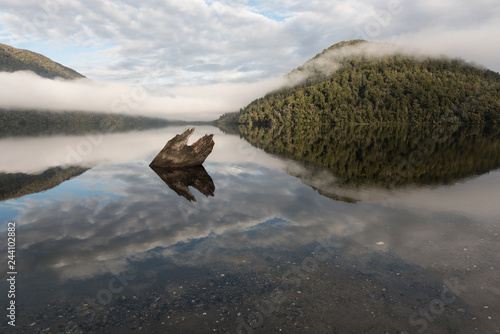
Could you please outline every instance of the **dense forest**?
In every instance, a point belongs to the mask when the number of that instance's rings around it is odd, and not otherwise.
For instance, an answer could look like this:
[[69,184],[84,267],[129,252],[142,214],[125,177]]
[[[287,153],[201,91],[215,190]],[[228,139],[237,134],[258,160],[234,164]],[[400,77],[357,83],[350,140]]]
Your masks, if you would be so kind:
[[32,71],[42,77],[49,78],[53,78],[58,77],[66,79],[71,79],[84,78],[84,76],[70,68],[63,66],[40,54],[30,51],[16,48],[0,43],[0,71],[10,72],[21,71]]
[[89,168],[75,167],[64,168],[56,167],[47,170],[42,173],[38,174],[10,173],[0,173],[0,201],[4,201],[9,199],[21,197],[27,195],[36,193],[53,188],[65,181],[84,173]]
[[421,57],[415,57],[399,53],[387,55],[373,55],[369,52],[349,52],[349,47],[358,47],[364,44],[377,44],[357,40],[339,43],[324,51],[288,75],[291,80],[302,75],[303,79],[295,86],[281,89],[256,100],[240,111],[238,116],[231,114],[221,118],[220,122],[236,122],[242,124],[270,125],[276,123],[450,123],[500,123],[500,74],[467,63],[460,59]]
[[131,116],[112,114],[106,114],[86,112],[59,112],[28,110],[12,110],[0,109],[0,137],[19,136],[32,136],[61,134],[72,135],[79,135],[89,133],[95,133],[99,132],[104,133],[120,132],[132,130],[140,130],[152,128],[166,127],[177,123],[163,119],[151,118],[139,116]]
[[239,126],[240,134],[253,145],[273,154],[315,166],[322,166],[338,179],[338,185],[349,187],[372,186],[387,188],[404,186],[410,184],[448,184],[467,177],[485,173],[500,167],[500,130],[499,126],[473,125],[449,125],[445,127],[426,125],[339,125],[308,124],[278,125],[272,127],[261,127],[244,124]]

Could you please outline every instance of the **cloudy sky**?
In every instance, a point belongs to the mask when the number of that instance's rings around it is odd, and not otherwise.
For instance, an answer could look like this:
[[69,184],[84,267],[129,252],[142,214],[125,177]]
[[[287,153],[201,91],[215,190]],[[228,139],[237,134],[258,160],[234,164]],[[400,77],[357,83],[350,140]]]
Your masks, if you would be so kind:
[[[484,65],[500,72],[500,3],[496,0],[443,0],[439,1],[383,0],[324,1],[314,0],[277,0],[273,1],[253,0],[162,0],[150,1],[126,0],[0,0],[0,42],[41,53],[56,61],[73,68],[93,80],[131,85],[140,85],[164,94],[160,87],[196,87],[219,84],[219,91],[227,88],[227,84],[243,84],[235,94],[242,92],[244,98],[222,106],[218,109],[238,109],[270,87],[249,91],[245,84],[270,80],[287,73],[327,47],[340,41],[358,38],[407,44],[426,50],[464,58]],[[211,92],[210,96],[224,99],[230,97]]]

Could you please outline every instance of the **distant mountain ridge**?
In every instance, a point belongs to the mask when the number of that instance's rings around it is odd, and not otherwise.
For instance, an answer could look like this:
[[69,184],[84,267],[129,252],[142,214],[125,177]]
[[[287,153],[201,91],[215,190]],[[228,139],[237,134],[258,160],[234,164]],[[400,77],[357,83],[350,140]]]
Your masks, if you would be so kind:
[[26,136],[74,135],[80,135],[92,133],[111,133],[152,129],[170,126],[201,125],[213,124],[213,122],[192,122],[169,120],[151,117],[105,113],[100,113],[77,111],[58,111],[5,109],[0,107],[0,139],[5,137]]
[[8,72],[25,71],[32,71],[39,76],[52,79],[58,77],[65,79],[73,79],[84,78],[86,77],[70,68],[62,65],[40,54],[28,50],[20,49],[4,44],[0,43],[0,71]]

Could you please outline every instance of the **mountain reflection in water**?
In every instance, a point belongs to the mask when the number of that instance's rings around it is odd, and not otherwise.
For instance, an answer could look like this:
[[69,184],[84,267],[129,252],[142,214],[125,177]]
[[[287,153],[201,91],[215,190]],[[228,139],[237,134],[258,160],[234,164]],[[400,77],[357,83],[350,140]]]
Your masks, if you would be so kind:
[[[275,147],[261,146],[280,155],[270,155],[242,140],[238,135],[228,135],[211,128],[199,132],[215,133],[216,146],[204,165],[206,170],[183,182],[167,173],[167,185],[198,202],[191,202],[167,188],[147,165],[169,134],[181,133],[182,128],[123,135],[106,135],[87,161],[92,169],[45,192],[0,202],[0,216],[17,220],[18,300],[23,309],[17,322],[24,333],[39,332],[49,327],[60,332],[123,332],[140,329],[152,333],[276,333],[342,333],[417,332],[425,328],[426,333],[489,333],[498,330],[500,271],[498,263],[500,223],[498,153],[498,129],[474,128],[470,131],[453,127],[443,131],[443,138],[455,138],[437,142],[433,152],[393,185],[386,183],[388,172],[395,176],[402,158],[408,161],[426,132],[432,138],[433,128],[416,130],[406,127],[394,130],[334,128],[324,141],[317,134],[282,129],[284,143],[272,136]],[[266,138],[266,130],[260,128],[249,140],[256,142]],[[1,280],[0,289],[7,292],[6,280]],[[5,154],[15,159],[13,151]],[[139,143],[140,149],[128,144]]]
[[411,184],[427,185],[434,184],[452,184],[466,177],[480,175],[500,167],[500,127],[484,125],[446,126],[406,125],[337,125],[304,125],[264,127],[240,125],[239,130],[245,139],[257,147],[279,156],[323,167],[338,179],[338,184],[349,187],[372,186],[383,188],[399,187]]

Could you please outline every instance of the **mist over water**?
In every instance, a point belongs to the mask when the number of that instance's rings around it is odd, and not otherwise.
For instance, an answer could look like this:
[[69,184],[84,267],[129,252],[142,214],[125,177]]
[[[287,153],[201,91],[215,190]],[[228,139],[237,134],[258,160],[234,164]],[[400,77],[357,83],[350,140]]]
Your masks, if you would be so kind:
[[40,77],[31,72],[22,71],[11,73],[0,72],[0,107],[8,108],[62,111],[84,111],[149,116],[177,120],[195,120],[208,121],[217,119],[222,113],[237,111],[253,100],[283,85],[284,79],[278,78],[270,78],[256,83],[234,83],[199,86],[162,87],[157,85],[150,85],[154,80],[145,80],[143,85],[129,86],[117,83],[97,82],[89,79],[67,80],[58,79],[53,80]]

